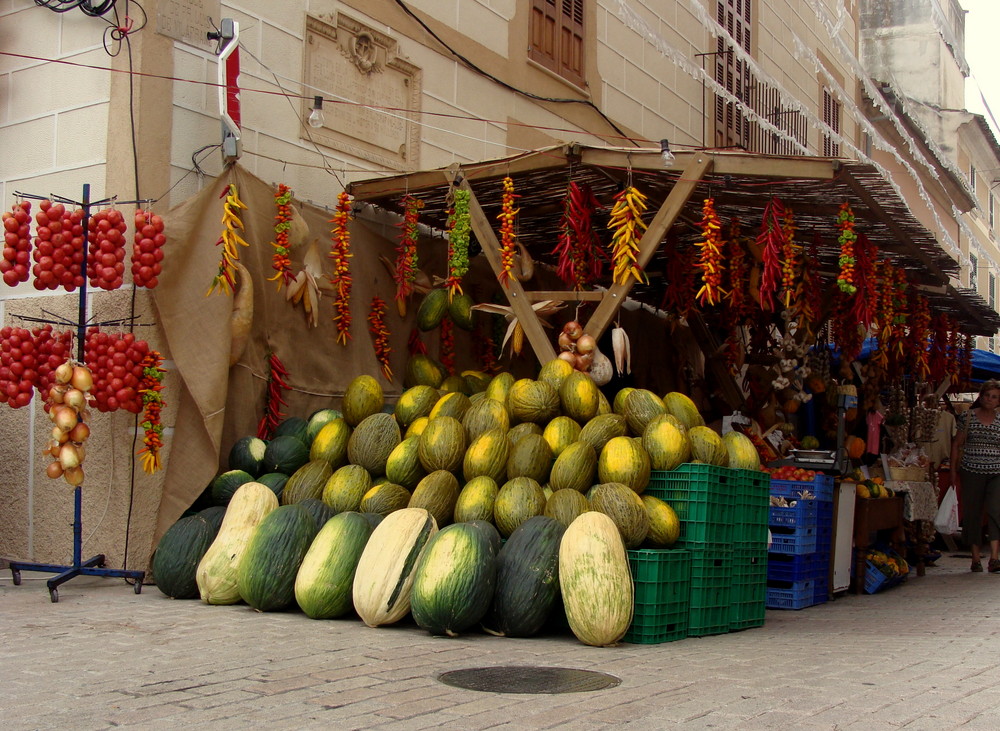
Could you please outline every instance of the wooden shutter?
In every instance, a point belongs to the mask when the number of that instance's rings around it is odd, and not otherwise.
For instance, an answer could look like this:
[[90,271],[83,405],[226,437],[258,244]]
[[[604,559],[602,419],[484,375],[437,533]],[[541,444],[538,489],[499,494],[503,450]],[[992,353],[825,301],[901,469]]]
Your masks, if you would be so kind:
[[[749,68],[733,51],[734,47],[739,47],[747,53],[751,52],[751,0],[717,0],[717,21],[730,37],[718,36],[715,58],[715,77],[717,82],[742,102],[749,104],[752,90],[755,84]],[[720,96],[716,96],[716,144],[720,147],[741,147],[748,150],[750,144],[750,129],[748,121],[735,105]]]
[[585,59],[584,49],[585,17],[584,0],[532,0],[529,35],[530,41],[529,58],[581,87],[584,83]]
[[[841,107],[840,103],[835,99],[828,89],[823,89],[823,121],[830,126],[831,129],[839,135],[840,131]],[[840,146],[830,135],[824,135],[823,155],[829,157],[840,157]]]

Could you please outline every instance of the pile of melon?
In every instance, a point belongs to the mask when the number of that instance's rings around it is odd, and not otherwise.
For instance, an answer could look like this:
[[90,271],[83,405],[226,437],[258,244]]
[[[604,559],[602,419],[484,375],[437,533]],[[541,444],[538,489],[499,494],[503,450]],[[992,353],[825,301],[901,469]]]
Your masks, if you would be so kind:
[[691,400],[679,392],[660,397],[644,389],[622,389],[610,403],[591,378],[560,359],[544,364],[536,380],[467,372],[438,388],[435,379],[409,387],[389,412],[376,379],[362,375],[349,384],[339,411],[329,409],[283,422],[269,442],[246,436],[231,447],[228,467],[210,486],[215,508],[182,519],[164,535],[152,562],[156,583],[169,597],[198,597],[210,604],[246,603],[262,612],[297,605],[311,618],[332,618],[354,611],[371,627],[395,622],[410,613],[418,625],[435,634],[454,635],[478,626],[498,635],[527,636],[537,633],[554,616],[564,616],[577,637],[589,645],[611,645],[621,639],[631,622],[632,590],[626,548],[671,546],[680,532],[677,516],[667,503],[644,493],[652,470],[670,470],[690,460],[755,470],[760,464],[750,439],[734,432],[723,438],[707,427]]

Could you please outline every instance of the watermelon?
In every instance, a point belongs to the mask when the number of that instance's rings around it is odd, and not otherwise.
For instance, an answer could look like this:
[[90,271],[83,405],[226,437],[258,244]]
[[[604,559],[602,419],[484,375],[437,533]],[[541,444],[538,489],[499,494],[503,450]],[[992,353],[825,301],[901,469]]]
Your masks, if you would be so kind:
[[210,488],[211,492],[212,503],[217,506],[227,506],[238,488],[254,479],[252,475],[242,470],[229,470],[218,475],[213,481]]
[[677,514],[668,503],[652,495],[644,494],[640,497],[649,519],[649,530],[646,537],[646,543],[651,546],[659,548],[668,548],[676,542],[680,533],[680,523]]
[[721,438],[726,449],[728,458],[728,467],[735,469],[759,470],[761,464],[759,453],[751,440],[746,435],[736,431],[730,431]]
[[435,388],[427,385],[417,385],[407,389],[401,394],[394,408],[394,414],[401,427],[407,427],[420,417],[429,415],[439,397]]
[[372,486],[364,495],[360,504],[360,511],[380,514],[384,516],[397,510],[407,507],[411,497],[410,492],[403,486],[389,482],[385,482]]
[[499,489],[495,480],[487,476],[478,476],[468,481],[466,485],[460,491],[454,510],[454,522],[492,521],[494,512],[494,505]]
[[691,447],[691,457],[693,461],[722,466],[728,466],[728,451],[720,436],[713,430],[706,426],[693,426],[688,431],[688,437]]
[[261,475],[256,481],[271,488],[280,501],[281,495],[289,477],[290,476],[277,472],[272,472]]
[[377,513],[367,512],[362,512],[361,515],[368,523],[372,530],[379,526],[384,519],[385,516]]
[[501,549],[496,560],[497,571],[496,584],[492,603],[483,623],[490,633],[514,637],[527,637],[538,633],[556,604],[559,593],[559,574],[558,563],[559,547],[565,528],[559,521],[543,516],[534,516],[516,528]]
[[480,434],[470,445],[463,457],[463,474],[466,481],[470,481],[481,476],[491,477],[497,484],[506,479],[506,466],[510,451],[510,445],[507,437],[500,429],[493,429]]
[[295,601],[307,616],[314,619],[325,619],[343,616],[353,608],[352,591],[356,568],[373,528],[365,518],[357,512],[348,511],[336,515],[326,522],[317,534],[301,562],[295,579],[294,590]]
[[281,503],[286,505],[296,503],[308,498],[321,498],[325,484],[333,473],[330,464],[323,459],[308,462],[291,475],[285,484],[281,494]]
[[648,485],[650,474],[650,459],[639,441],[628,437],[616,437],[607,442],[598,459],[598,478],[601,483],[618,482],[625,484],[637,493],[642,493]]
[[347,448],[352,429],[343,418],[336,418],[324,424],[310,445],[309,460],[323,459],[329,463],[332,469],[337,469],[347,463]]
[[679,392],[670,392],[664,396],[663,401],[666,411],[679,419],[688,430],[696,426],[705,426],[704,420],[693,401],[686,395]]
[[573,371],[562,383],[559,389],[559,396],[562,407],[563,414],[581,423],[585,423],[597,415],[600,404],[600,392],[596,384],[588,374],[578,371]]
[[517,477],[506,482],[500,489],[494,504],[494,522],[502,536],[507,537],[521,524],[530,518],[543,513],[546,501],[543,490],[535,480],[527,477]]
[[376,413],[365,418],[356,426],[349,439],[347,453],[350,463],[364,467],[371,475],[384,475],[387,461],[390,454],[401,441],[400,429],[393,416],[385,413]]
[[473,524],[457,523],[443,528],[431,538],[414,571],[410,598],[412,615],[417,625],[434,635],[456,636],[478,623],[488,609],[492,600],[496,576],[495,558],[487,535]]
[[507,478],[528,477],[540,484],[547,482],[553,462],[552,450],[542,435],[530,434],[519,440],[510,450],[506,468]]
[[288,435],[274,437],[267,445],[261,467],[261,473],[276,472],[291,475],[310,460],[310,448],[306,446],[304,442],[297,437]]
[[216,537],[218,528],[200,513],[182,518],[173,524],[161,537],[152,558],[152,566],[153,576],[158,589],[166,596],[177,599],[195,599],[199,597],[196,574],[198,565]]
[[306,442],[311,445],[319,433],[325,425],[337,419],[342,418],[342,413],[338,410],[330,408],[326,408],[315,411],[311,414],[307,421]]
[[481,371],[469,370],[461,372],[461,376],[465,381],[467,385],[467,393],[474,395],[478,393],[484,393],[493,377]]
[[333,473],[323,488],[322,501],[328,505],[337,513],[348,511],[358,511],[363,496],[370,489],[372,482],[370,474],[362,467],[358,465],[345,465]]
[[676,426],[671,416],[663,415],[650,421],[642,437],[643,446],[649,456],[652,469],[659,470],[673,470],[681,464],[689,461],[691,452],[689,439],[685,430]]
[[542,435],[551,448],[554,457],[558,457],[564,449],[574,442],[578,440],[581,428],[577,422],[567,416],[558,416],[550,421],[544,429]]
[[298,505],[284,505],[273,510],[264,517],[254,531],[247,547],[238,564],[237,583],[241,598],[250,606],[259,611],[271,611],[284,608],[294,602],[294,582],[301,563],[318,530],[314,520],[307,510]]
[[591,445],[597,454],[601,452],[608,441],[615,437],[624,436],[627,432],[626,420],[623,416],[616,414],[608,414],[595,417],[583,426],[578,439]]
[[563,451],[555,461],[549,476],[549,483],[555,492],[568,489],[582,493],[586,492],[593,484],[597,472],[598,458],[593,448],[588,443],[580,441],[572,444]]
[[510,388],[507,398],[506,407],[511,419],[511,423],[530,422],[537,424],[545,424],[557,415],[559,410],[559,397],[557,391],[547,383],[528,379],[522,379],[515,382]]
[[419,438],[411,436],[400,442],[388,456],[385,469],[386,477],[389,481],[400,485],[408,490],[412,490],[426,474],[426,470],[422,466],[419,459]]
[[381,386],[376,379],[368,375],[362,375],[354,378],[349,384],[343,396],[342,409],[345,421],[352,427],[356,427],[366,418],[381,411],[384,405],[384,396]]
[[425,295],[418,308],[416,319],[417,328],[425,332],[436,329],[449,311],[449,293],[447,289],[441,288],[435,288]]
[[589,503],[591,509],[608,515],[618,528],[626,548],[636,548],[646,539],[650,525],[646,509],[639,495],[622,483],[604,483],[596,486],[590,494]]
[[420,481],[410,497],[407,507],[425,509],[433,516],[438,526],[442,527],[452,522],[460,490],[459,482],[452,473],[445,470],[438,470],[430,473]]
[[464,428],[459,420],[453,417],[442,416],[429,421],[419,438],[418,455],[423,468],[429,473],[439,470],[456,471],[461,467],[466,447],[466,438]]
[[285,419],[276,426],[272,437],[287,436],[293,436],[297,438],[307,446],[311,443],[308,436],[308,421],[300,417],[293,416]]
[[228,464],[229,470],[240,470],[249,474],[253,477],[257,477],[262,473],[261,467],[267,443],[255,436],[246,436],[239,439],[232,445],[228,457]]

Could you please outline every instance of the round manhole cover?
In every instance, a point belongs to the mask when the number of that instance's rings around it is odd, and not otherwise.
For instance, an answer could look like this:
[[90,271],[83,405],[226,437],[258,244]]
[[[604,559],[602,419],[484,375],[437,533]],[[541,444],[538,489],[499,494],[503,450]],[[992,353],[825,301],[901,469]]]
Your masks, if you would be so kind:
[[451,686],[477,691],[507,693],[536,694],[555,694],[596,691],[618,686],[621,682],[620,678],[605,673],[571,668],[524,666],[501,666],[455,670],[439,674],[438,680]]

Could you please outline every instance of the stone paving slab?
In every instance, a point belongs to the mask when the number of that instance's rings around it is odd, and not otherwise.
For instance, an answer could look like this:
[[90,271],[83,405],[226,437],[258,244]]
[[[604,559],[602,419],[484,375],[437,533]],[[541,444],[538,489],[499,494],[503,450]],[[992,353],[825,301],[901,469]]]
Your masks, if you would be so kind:
[[[1000,575],[968,573],[968,559],[945,556],[923,576],[876,596],[850,596],[800,611],[768,611],[765,626],[734,633],[654,645],[623,644],[616,648],[587,648],[566,632],[516,640],[475,633],[452,639],[430,637],[409,621],[375,631],[355,619],[313,621],[296,611],[261,614],[243,605],[220,607],[167,599],[150,585],[138,596],[120,580],[80,577],[60,587],[60,602],[51,603],[43,574],[24,572],[22,586],[13,586],[8,573],[0,578],[0,726],[3,730],[140,728],[169,729],[198,724],[211,728],[420,730],[430,728],[529,731],[541,729],[821,729],[1000,730],[1000,613],[994,610],[1000,593]],[[546,665],[610,672],[623,680],[618,687],[594,692],[553,695],[483,693],[445,686],[436,677],[448,670],[503,665]]]

